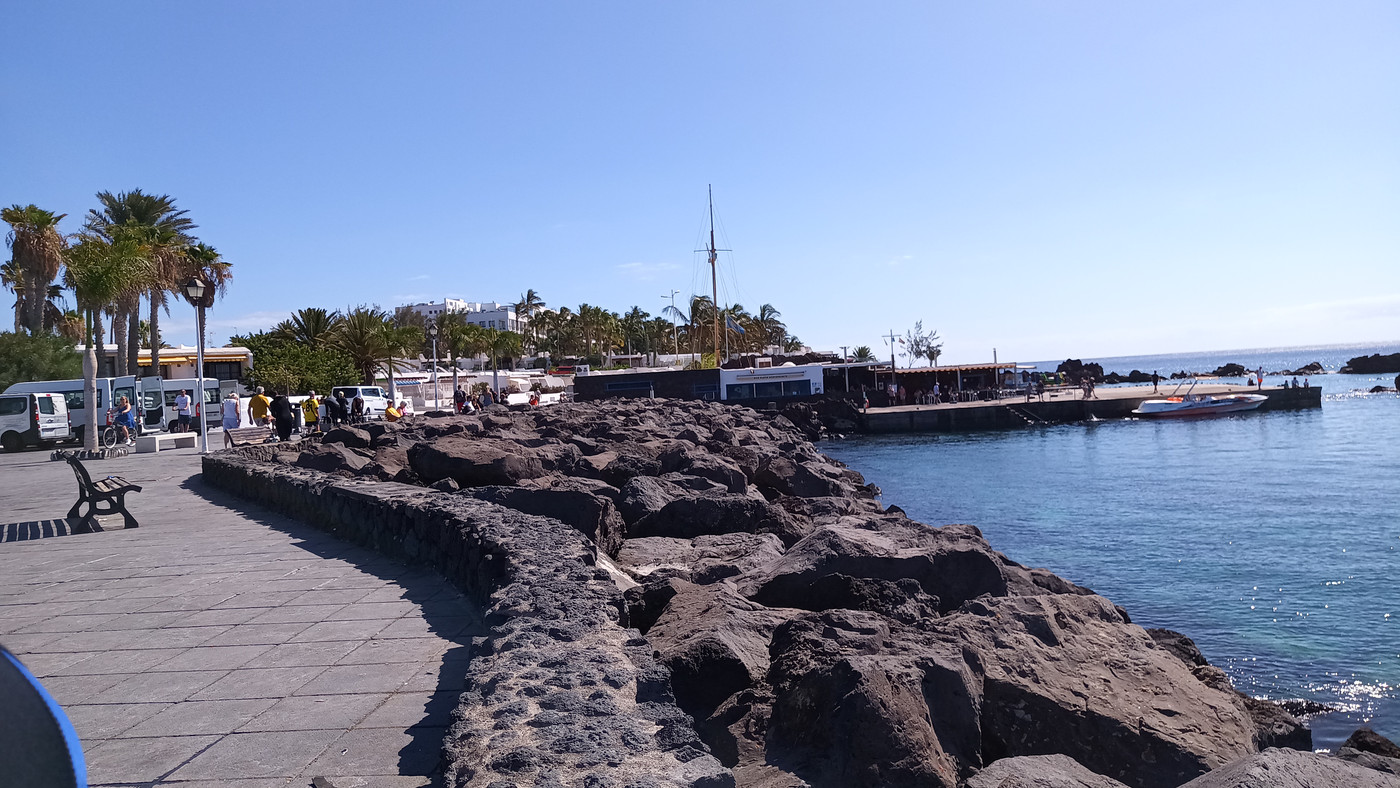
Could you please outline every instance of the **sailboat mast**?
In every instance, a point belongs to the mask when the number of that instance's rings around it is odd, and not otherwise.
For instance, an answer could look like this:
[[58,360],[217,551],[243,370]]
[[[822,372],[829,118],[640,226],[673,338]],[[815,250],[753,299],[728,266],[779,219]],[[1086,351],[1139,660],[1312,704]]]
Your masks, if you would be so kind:
[[720,367],[719,320],[719,310],[717,294],[717,274],[716,270],[717,254],[714,233],[714,226],[712,185],[708,185],[709,196],[710,240],[708,251],[708,258],[712,271],[712,301],[714,309],[713,334],[716,366]]

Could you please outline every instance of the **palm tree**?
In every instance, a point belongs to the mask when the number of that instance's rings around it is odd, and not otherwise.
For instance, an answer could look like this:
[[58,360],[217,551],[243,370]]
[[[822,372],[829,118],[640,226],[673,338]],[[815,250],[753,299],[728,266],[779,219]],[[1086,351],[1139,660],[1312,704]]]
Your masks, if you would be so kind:
[[56,278],[64,262],[64,253],[69,241],[58,229],[58,223],[67,215],[51,213],[31,204],[27,206],[13,205],[0,211],[0,218],[12,226],[6,240],[12,254],[12,260],[23,283],[24,298],[22,323],[33,335],[43,331],[45,293]]
[[[185,261],[185,248],[194,242],[191,231],[197,227],[186,215],[188,211],[175,208],[175,199],[167,195],[150,195],[136,189],[114,195],[109,192],[101,192],[96,195],[103,209],[90,209],[87,218],[87,228],[111,241],[116,233],[124,231],[137,233],[148,250],[150,261],[147,286],[143,288],[150,306],[151,370],[159,372],[159,311],[167,305],[167,293],[183,284],[179,278]],[[135,349],[128,347],[128,369],[135,366]],[[130,331],[138,328],[134,311],[127,318]],[[128,345],[135,345],[135,337],[128,336]]]
[[78,308],[84,314],[84,386],[88,428],[83,431],[84,449],[95,452],[97,445],[96,379],[97,375],[96,343],[100,340],[100,311],[130,291],[143,287],[150,276],[149,250],[131,237],[125,237],[113,242],[94,234],[87,234],[66,251],[64,284],[73,289]]
[[0,285],[15,294],[16,298],[14,305],[14,333],[19,333],[23,330],[25,305],[25,289],[22,270],[13,259],[0,266]]
[[535,327],[535,314],[544,311],[546,304],[535,290],[531,288],[526,291],[513,306],[518,317],[523,316],[529,328],[529,335],[532,339],[531,345],[538,345],[539,335]]
[[[222,258],[221,254],[213,247],[203,243],[197,243],[185,248],[182,269],[176,280],[175,286],[178,290],[191,278],[197,279],[204,284],[204,292],[200,309],[196,311],[198,324],[197,331],[199,344],[203,346],[206,341],[206,330],[204,310],[212,306],[215,300],[224,296],[232,276],[230,263]],[[202,369],[199,376],[203,376]]]
[[634,306],[620,318],[620,326],[626,346],[626,353],[630,356],[633,352],[633,342],[636,341],[637,345],[650,351],[650,339],[647,329],[647,321],[651,316],[638,306]]
[[330,342],[343,319],[339,311],[331,311],[316,307],[301,309],[293,313],[290,318],[279,323],[271,332],[276,336],[312,347],[322,346]]
[[397,336],[389,315],[379,307],[361,306],[346,313],[331,341],[331,345],[348,355],[360,374],[363,385],[373,385],[376,373],[381,366],[402,369],[405,365],[396,358],[401,346],[401,337]]
[[772,304],[762,304],[756,317],[756,321],[761,331],[764,346],[779,344],[788,332],[786,326],[781,319],[782,314]]
[[858,363],[871,362],[876,360],[872,350],[869,346],[857,346],[852,353],[851,361]]

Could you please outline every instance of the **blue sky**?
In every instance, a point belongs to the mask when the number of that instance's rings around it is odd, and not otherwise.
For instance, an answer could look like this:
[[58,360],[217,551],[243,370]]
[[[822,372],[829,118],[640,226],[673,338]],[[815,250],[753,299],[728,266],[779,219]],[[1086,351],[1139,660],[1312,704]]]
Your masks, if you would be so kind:
[[[533,286],[551,306],[589,304],[659,313],[665,292],[709,291],[698,247],[711,183],[726,247],[722,300],[777,305],[794,332],[815,347],[870,344],[921,319],[945,338],[944,362],[1061,358],[1400,338],[1400,5],[1392,2],[962,3],[689,2],[372,4],[371,3],[9,3],[1,13],[6,43],[0,50],[0,204],[31,203],[70,214],[70,231],[101,189],[171,193],[236,268],[230,295],[210,315],[212,337],[266,327],[299,306],[385,305],[450,296],[508,302]],[[190,340],[192,319],[178,303],[168,321],[168,341]]]

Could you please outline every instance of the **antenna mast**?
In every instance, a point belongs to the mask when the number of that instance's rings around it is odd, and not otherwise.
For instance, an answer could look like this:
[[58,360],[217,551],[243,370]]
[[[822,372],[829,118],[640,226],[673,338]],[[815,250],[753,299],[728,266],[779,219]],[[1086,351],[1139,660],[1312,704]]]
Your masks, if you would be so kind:
[[719,322],[719,309],[717,294],[717,273],[716,269],[717,253],[715,242],[712,189],[712,185],[707,185],[709,196],[710,240],[708,251],[708,260],[712,270],[712,297],[714,310],[713,333],[716,367],[720,367]]

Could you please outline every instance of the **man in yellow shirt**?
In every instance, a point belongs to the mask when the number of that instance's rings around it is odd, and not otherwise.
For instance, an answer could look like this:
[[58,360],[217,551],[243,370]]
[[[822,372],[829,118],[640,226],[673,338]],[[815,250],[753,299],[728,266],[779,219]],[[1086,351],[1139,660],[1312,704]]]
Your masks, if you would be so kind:
[[306,433],[319,432],[318,411],[320,404],[315,391],[310,391],[308,397],[301,404],[303,411],[303,421]]
[[247,410],[251,423],[257,426],[268,426],[270,422],[269,416],[271,399],[264,394],[264,387],[258,386],[254,396],[250,398]]
[[391,404],[386,407],[384,413],[386,421],[393,422],[398,421],[402,416],[402,414],[397,407]]

